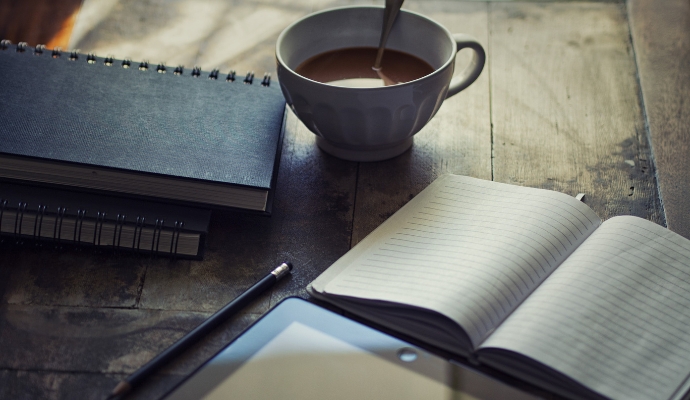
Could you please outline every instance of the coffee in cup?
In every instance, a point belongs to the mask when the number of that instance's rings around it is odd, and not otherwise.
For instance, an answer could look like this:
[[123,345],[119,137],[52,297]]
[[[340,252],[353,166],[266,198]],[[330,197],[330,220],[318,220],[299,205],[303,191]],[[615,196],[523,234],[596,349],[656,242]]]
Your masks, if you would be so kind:
[[[340,158],[356,161],[376,161],[398,156],[413,144],[413,137],[436,113],[445,99],[459,92],[474,82],[481,72],[485,61],[485,53],[481,45],[473,38],[467,35],[450,33],[447,29],[425,16],[402,9],[389,35],[383,59],[383,73],[400,75],[399,83],[386,86],[353,80],[377,80],[367,71],[360,77],[351,71],[365,71],[367,54],[377,48],[382,26],[384,9],[380,7],[355,6],[330,9],[306,16],[287,27],[278,38],[276,52],[278,80],[288,105],[297,116],[316,136],[316,143],[324,151]],[[474,54],[471,63],[460,76],[453,78],[456,53],[463,48],[471,48]],[[317,59],[323,58],[326,65],[330,56],[346,58],[351,65],[333,65],[324,71],[305,72],[311,64],[318,65]],[[413,73],[411,66],[411,56],[429,65],[428,72]],[[401,53],[405,67],[387,65],[387,57]]]
[[379,48],[367,47],[352,47],[329,51],[310,58],[300,64],[295,71],[298,75],[320,82],[338,86],[351,87],[378,87],[409,82],[423,77],[430,74],[434,71],[433,67],[423,60],[405,52],[389,49],[385,51],[381,66],[381,73],[385,75],[385,81],[373,68]]

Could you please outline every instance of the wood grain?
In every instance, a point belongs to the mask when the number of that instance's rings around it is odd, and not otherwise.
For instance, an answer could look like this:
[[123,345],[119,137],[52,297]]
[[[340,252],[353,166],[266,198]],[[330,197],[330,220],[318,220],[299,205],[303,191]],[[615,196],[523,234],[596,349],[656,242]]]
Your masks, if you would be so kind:
[[[486,65],[481,75],[470,87],[444,102],[436,116],[415,137],[413,147],[401,156],[386,161],[371,163],[362,163],[359,167],[352,245],[357,243],[422,190],[438,176],[445,173],[461,174],[491,180],[491,143],[488,69]],[[484,46],[488,48],[487,3],[466,3],[450,1],[429,1],[405,4],[408,9],[422,13],[436,20],[454,33],[467,33],[478,39]],[[457,57],[456,74],[462,71],[469,60],[469,51],[465,50]]]
[[690,239],[690,236],[690,138],[690,2],[682,0],[668,0],[663,2],[663,6],[658,2],[647,0],[630,0],[628,6],[631,32],[638,64],[639,74],[657,171],[661,196],[667,221],[668,228]]
[[0,39],[7,39],[15,43],[22,41],[27,42],[30,47],[39,44],[43,44],[50,48],[58,47],[67,48],[70,38],[82,0],[59,0],[55,1],[37,0],[5,0],[0,3]]
[[315,10],[329,7],[337,0],[265,1],[238,1],[212,0],[201,2],[187,0],[155,1],[122,0],[117,1],[110,0],[102,2],[85,2],[81,15],[74,29],[70,46],[101,55],[112,55],[118,58],[129,58],[176,66],[182,65],[188,68],[198,66],[207,71],[216,68],[225,73],[233,70],[242,75],[252,70],[259,76],[268,71],[275,80],[275,43],[279,33],[293,21]]
[[85,400],[100,400],[104,399],[104,393],[108,393],[125,375],[90,373],[69,373],[34,371],[0,370],[0,399],[24,400],[47,399],[52,400],[74,398],[75,393],[79,393],[79,398]]
[[492,3],[490,16],[491,38],[491,88],[494,149],[494,180],[503,182],[556,190],[570,194],[586,193],[585,202],[603,219],[622,214],[636,215],[663,224],[651,160],[639,98],[636,71],[626,20],[625,6],[618,4],[588,3]]
[[79,249],[71,249],[68,244],[57,250],[47,244],[40,247],[27,244],[23,246],[8,246],[2,248],[3,261],[0,267],[0,274],[5,274],[5,280],[0,286],[0,298],[7,304],[42,305],[59,305],[93,307],[135,307],[138,301],[141,286],[144,278],[146,258],[129,254],[95,253],[91,250]]
[[[0,371],[7,371],[0,378],[8,381],[8,392],[20,395],[31,383],[40,386],[29,393],[31,397],[62,398],[55,393],[64,393],[67,387],[89,385],[89,396],[103,398],[119,379],[130,374],[208,317],[209,313],[148,310],[133,310],[75,307],[11,306],[0,307],[0,353],[4,355],[0,360]],[[221,348],[258,318],[260,314],[243,313],[232,318],[188,350],[167,367],[160,371],[150,386],[137,391],[137,396],[150,397],[146,393],[158,396],[168,390]],[[49,372],[57,375],[25,375],[20,371]],[[92,382],[99,382],[96,391]],[[104,376],[97,379],[96,374]]]
[[[445,102],[436,117],[416,136],[413,148],[398,158],[377,163],[356,163],[340,160],[318,150],[313,135],[289,112],[273,213],[270,218],[242,213],[214,212],[203,261],[174,261],[131,255],[114,256],[83,251],[25,247],[0,247],[0,398],[67,398],[78,392],[85,398],[103,398],[115,382],[136,369],[285,259],[295,263],[294,273],[256,301],[244,313],[229,321],[134,393],[133,398],[157,398],[267,310],[286,296],[306,296],[305,286],[357,242],[441,174],[448,172],[587,195],[586,201],[601,217],[630,213],[663,223],[640,101],[633,53],[628,32],[625,5],[619,2],[497,3],[432,0],[405,3],[405,7],[432,17],[452,31],[475,35],[488,51],[489,63],[474,85]],[[304,14],[333,6],[353,4],[381,4],[373,0],[234,0],[210,0],[202,3],[189,0],[86,0],[77,18],[69,47],[86,52],[212,69],[274,73],[274,43],[281,29]],[[633,34],[641,65],[658,63],[656,36],[644,36],[658,24],[647,15],[651,3],[632,0]],[[663,106],[659,114],[649,113],[652,133],[669,131],[667,145],[684,138],[681,122],[685,121],[682,106]],[[667,76],[655,95],[648,89],[643,66],[640,71],[647,107],[657,101],[680,102],[683,94],[669,95],[675,82]],[[15,25],[7,19],[7,4],[19,7],[19,1],[0,2],[0,29]],[[682,59],[668,64],[668,74],[682,75]],[[655,126],[654,115],[673,118],[673,111],[682,114],[673,121]],[[673,49],[686,49],[685,36],[677,35]],[[682,158],[683,145],[676,144],[671,160]],[[670,172],[660,168],[660,178],[685,171],[678,167]],[[464,51],[458,56],[457,71],[468,61]]]

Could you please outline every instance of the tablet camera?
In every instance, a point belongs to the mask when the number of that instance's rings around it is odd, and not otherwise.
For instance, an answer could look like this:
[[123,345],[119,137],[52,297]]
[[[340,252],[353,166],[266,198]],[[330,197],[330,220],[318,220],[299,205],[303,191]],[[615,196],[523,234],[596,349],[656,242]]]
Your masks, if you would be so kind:
[[418,357],[416,350],[408,347],[405,347],[398,350],[397,355],[400,360],[407,363],[415,361]]

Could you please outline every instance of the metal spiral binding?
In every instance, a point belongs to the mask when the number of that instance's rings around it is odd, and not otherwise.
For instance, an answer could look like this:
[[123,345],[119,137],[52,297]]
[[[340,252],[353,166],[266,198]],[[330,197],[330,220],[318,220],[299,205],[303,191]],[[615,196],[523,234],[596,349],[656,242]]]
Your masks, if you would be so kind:
[[[178,254],[180,238],[185,225],[183,221],[176,220],[172,226],[166,224],[166,220],[162,218],[156,218],[155,223],[147,225],[145,216],[137,216],[133,233],[132,241],[129,245],[122,243],[122,237],[126,222],[126,214],[119,214],[114,218],[108,218],[108,214],[103,211],[97,211],[92,217],[88,217],[88,209],[79,207],[74,214],[68,214],[68,209],[61,206],[57,208],[55,213],[49,212],[49,206],[42,203],[29,209],[27,202],[21,201],[17,202],[15,206],[10,206],[10,200],[0,198],[0,233],[5,233],[4,237],[0,236],[0,243],[7,243],[7,237],[11,238],[13,244],[25,244],[29,238],[38,247],[43,247],[47,243],[53,242],[52,246],[56,249],[62,249],[66,243],[80,250],[90,245],[95,252],[108,247],[114,251],[124,247],[142,253],[151,253],[155,255],[170,254],[175,260]],[[112,242],[104,241],[103,235],[109,227],[113,223]],[[47,232],[42,231],[48,221],[53,221],[54,217],[54,222],[52,236]],[[152,228],[151,243],[143,236],[144,230]],[[69,237],[63,236],[63,227],[66,223],[68,230],[74,228]],[[170,238],[170,244],[168,249],[166,240],[162,247],[163,230],[167,230],[165,239]],[[36,216],[33,220],[33,229],[25,224],[31,224],[31,216]],[[88,237],[90,230],[93,225],[93,237]],[[86,220],[87,230],[84,234],[84,226]],[[17,211],[11,214],[7,217],[9,211]],[[146,241],[142,247],[142,239]]]
[[218,79],[219,71],[218,69],[214,69],[210,72],[209,77],[209,79],[213,80],[217,80]]
[[71,61],[75,61],[78,60],[79,57],[78,50],[72,50],[74,51],[70,52],[69,60]]
[[[136,223],[134,233],[132,248],[138,250],[140,250],[141,238],[144,225],[145,221],[145,217],[141,217],[137,216]],[[138,238],[137,235],[137,229],[138,231]]]
[[57,47],[52,50],[52,54],[51,57],[55,59],[59,58],[61,55],[61,48],[59,47]]
[[[0,233],[2,233],[2,223],[5,209],[8,203],[9,202],[5,199],[2,199],[0,202]],[[0,239],[0,243],[4,242],[4,239]]]
[[184,71],[184,67],[181,65],[180,65],[176,67],[173,72],[174,75],[182,75]]
[[100,246],[101,244],[102,231],[106,216],[105,212],[98,211],[94,229],[93,244],[96,245]]
[[4,40],[0,40],[0,50],[7,50],[10,45],[11,45],[11,41],[6,39],[2,39]]
[[4,214],[5,209],[8,203],[8,200],[4,199],[1,199],[0,202],[0,233],[2,230],[2,222]]
[[201,71],[200,67],[196,66],[195,66],[192,71],[191,75],[194,77],[199,77],[201,73]]
[[15,216],[14,233],[17,243],[21,243],[20,234],[21,236],[24,214],[27,206],[27,202],[23,202],[19,201],[17,209]]
[[175,221],[174,228],[172,234],[170,250],[170,254],[177,255],[178,249],[178,245],[179,241],[180,233],[184,226],[184,222],[180,221]]
[[36,242],[36,245],[39,246],[41,245],[39,240],[40,240],[43,221],[43,217],[45,213],[46,207],[45,205],[38,205],[36,215],[34,221],[33,237]]
[[148,61],[142,61],[139,65],[138,69],[141,71],[147,71],[148,69]]
[[131,60],[129,59],[124,59],[122,62],[121,66],[125,69],[129,69],[131,66]]
[[110,55],[104,59],[104,65],[107,66],[112,66],[114,62],[114,57]]
[[73,243],[78,245],[81,241],[82,230],[84,218],[86,213],[86,210],[82,209],[78,209],[77,214],[77,219],[75,220],[75,224],[73,238]]
[[164,220],[160,219],[156,219],[155,223],[152,237],[151,250],[153,252],[156,254],[159,252],[160,238],[164,222]]
[[157,66],[156,71],[161,74],[165,74],[166,72],[166,68],[164,64],[163,63],[159,63]]
[[230,82],[234,82],[236,78],[236,72],[233,70],[231,70],[228,74],[226,78],[226,81]]
[[96,62],[96,55],[91,53],[87,55],[87,63],[90,64],[95,64]]
[[254,77],[254,73],[253,71],[249,71],[245,77],[243,82],[246,84],[250,84],[250,86],[253,82]]
[[62,222],[63,224],[64,217],[66,210],[66,208],[62,207],[58,207],[57,212],[55,219],[55,223],[54,227],[53,238],[54,243],[57,245],[57,243],[61,238]]
[[261,86],[266,87],[270,86],[270,73],[265,73],[261,83]]
[[[122,229],[124,225],[126,219],[126,215],[122,214],[118,214],[116,219],[116,223],[114,228],[113,237],[113,247],[116,248],[120,247],[121,241]],[[119,234],[118,231],[118,225],[119,227]],[[116,239],[117,236],[117,241]]]
[[25,52],[25,51],[28,46],[29,45],[25,42],[20,42],[17,44],[16,51],[19,52]]
[[34,55],[40,56],[41,55],[42,55],[46,48],[46,46],[42,44],[40,44],[36,46],[34,50]]

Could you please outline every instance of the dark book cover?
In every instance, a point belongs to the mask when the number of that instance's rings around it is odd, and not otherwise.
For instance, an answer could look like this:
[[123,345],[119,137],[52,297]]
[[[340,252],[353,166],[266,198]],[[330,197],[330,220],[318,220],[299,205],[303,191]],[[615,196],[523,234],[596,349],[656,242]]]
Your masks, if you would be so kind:
[[[163,178],[160,185],[177,184],[180,191],[194,191],[197,183],[210,188],[232,188],[270,192],[274,187],[281,144],[285,103],[279,87],[263,85],[258,78],[248,85],[240,75],[232,82],[223,74],[118,60],[73,53],[42,50],[5,43],[0,49],[0,156],[10,161],[40,161],[44,166],[39,173],[69,174],[53,167],[57,165],[82,168],[93,174],[112,172],[128,174],[135,179],[145,175],[147,179]],[[93,186],[48,178],[36,178],[36,182],[72,185],[86,189]],[[125,183],[123,193],[150,196],[148,180],[141,184],[142,194]],[[31,176],[9,174],[4,178],[32,180]],[[121,191],[110,187],[95,185],[95,189]],[[159,194],[162,198],[184,201],[164,194]],[[202,198],[191,203],[207,203]],[[109,185],[116,178],[105,178]]]

